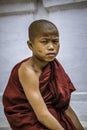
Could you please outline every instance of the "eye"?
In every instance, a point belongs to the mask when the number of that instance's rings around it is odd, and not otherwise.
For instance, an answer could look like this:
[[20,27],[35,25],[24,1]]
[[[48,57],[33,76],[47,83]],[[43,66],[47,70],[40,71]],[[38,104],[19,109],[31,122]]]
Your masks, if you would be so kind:
[[54,39],[53,42],[54,44],[58,44],[59,42],[59,40],[58,39]]
[[44,44],[47,44],[49,42],[46,40],[41,40],[40,42]]

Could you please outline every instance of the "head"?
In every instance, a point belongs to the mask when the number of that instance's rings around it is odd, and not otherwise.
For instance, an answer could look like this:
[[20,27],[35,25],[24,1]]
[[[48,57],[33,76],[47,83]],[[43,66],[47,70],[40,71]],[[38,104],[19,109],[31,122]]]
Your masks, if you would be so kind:
[[48,33],[52,30],[54,29],[58,34],[59,36],[59,33],[57,28],[52,22],[42,19],[41,20],[37,20],[31,23],[31,26],[30,24],[28,32],[29,34],[29,40],[33,42],[35,39],[36,38],[43,33],[47,32]]
[[[37,20],[31,23],[31,25],[29,27],[29,38],[28,45],[31,50],[32,50],[34,56],[35,54],[36,56],[37,51],[39,56],[40,54],[41,56],[47,54],[49,55],[48,58],[50,60],[54,59],[57,54],[59,50],[59,33],[57,28],[52,22],[42,19],[41,20]],[[43,57],[40,58],[43,59]]]

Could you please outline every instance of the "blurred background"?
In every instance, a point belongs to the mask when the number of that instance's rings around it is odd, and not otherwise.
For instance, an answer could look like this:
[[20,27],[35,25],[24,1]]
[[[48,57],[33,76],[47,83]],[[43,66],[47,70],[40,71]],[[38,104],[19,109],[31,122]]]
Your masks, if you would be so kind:
[[60,50],[59,54],[57,58],[61,63],[65,69],[71,79],[77,90],[72,95],[71,101],[71,105],[74,110],[75,111],[86,130],[87,128],[87,0],[0,0],[0,130],[6,130],[6,129],[10,130],[9,125],[4,115],[3,107],[2,102],[2,96],[12,69],[15,64],[28,57],[31,56],[31,52],[28,48],[27,44],[28,36],[28,28],[31,22],[38,19],[46,19],[52,21],[57,27],[60,33]]

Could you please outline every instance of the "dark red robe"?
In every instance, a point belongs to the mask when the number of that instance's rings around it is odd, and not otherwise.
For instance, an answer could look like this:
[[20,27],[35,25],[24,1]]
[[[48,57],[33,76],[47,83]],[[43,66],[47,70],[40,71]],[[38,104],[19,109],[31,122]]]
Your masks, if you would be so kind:
[[[76,130],[71,120],[65,113],[65,111],[69,105],[70,101],[71,94],[75,89],[70,79],[67,75],[62,67],[59,62],[55,59],[55,60],[51,62],[44,68],[39,80],[40,80],[40,84],[39,85],[42,96],[50,112],[60,123],[66,130]],[[10,125],[13,130],[48,130],[47,128],[40,123],[37,119],[34,112],[25,95],[22,87],[19,80],[18,75],[18,70],[21,64],[22,63],[28,59],[25,60],[19,63],[14,67],[12,71],[6,88],[3,95],[3,102],[5,114]]]

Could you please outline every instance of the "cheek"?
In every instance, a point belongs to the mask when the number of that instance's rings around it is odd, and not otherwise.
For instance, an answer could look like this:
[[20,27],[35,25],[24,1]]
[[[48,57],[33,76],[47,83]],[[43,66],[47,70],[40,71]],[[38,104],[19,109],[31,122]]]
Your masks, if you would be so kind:
[[42,53],[42,51],[40,50],[37,51],[40,53]]
[[43,53],[45,53],[44,49],[38,49],[38,52],[42,54]]
[[56,46],[56,51],[58,54],[60,47],[59,46],[57,48]]
[[38,49],[38,54],[42,56],[45,54],[44,50]]
[[58,52],[60,48],[60,43],[57,47]]

